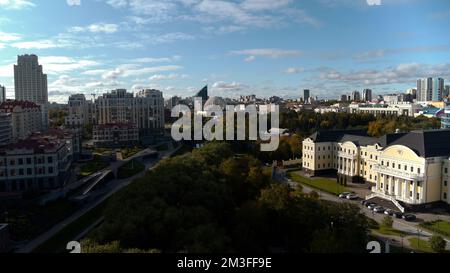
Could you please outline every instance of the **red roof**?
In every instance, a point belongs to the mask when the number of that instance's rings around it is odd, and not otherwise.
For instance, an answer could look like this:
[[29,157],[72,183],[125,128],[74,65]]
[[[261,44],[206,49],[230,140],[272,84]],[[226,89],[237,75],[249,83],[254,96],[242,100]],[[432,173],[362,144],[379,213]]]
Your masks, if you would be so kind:
[[23,108],[40,108],[40,106],[33,102],[27,101],[9,100],[7,100],[0,105],[0,109],[9,110],[11,110],[18,106],[22,107]]

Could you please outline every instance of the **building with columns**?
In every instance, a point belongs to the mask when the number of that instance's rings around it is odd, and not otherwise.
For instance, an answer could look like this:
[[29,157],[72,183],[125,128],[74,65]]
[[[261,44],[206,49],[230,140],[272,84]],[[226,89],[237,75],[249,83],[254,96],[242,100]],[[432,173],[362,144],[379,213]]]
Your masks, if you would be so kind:
[[329,173],[336,173],[338,182],[342,184],[353,183],[368,183],[372,185],[372,193],[368,198],[377,197],[391,201],[400,208],[407,208],[422,207],[437,203],[450,204],[450,188],[448,187],[450,164],[450,130],[432,130],[428,131],[415,131],[407,133],[388,134],[380,138],[369,137],[362,131],[318,131],[303,141],[303,170],[313,176]]

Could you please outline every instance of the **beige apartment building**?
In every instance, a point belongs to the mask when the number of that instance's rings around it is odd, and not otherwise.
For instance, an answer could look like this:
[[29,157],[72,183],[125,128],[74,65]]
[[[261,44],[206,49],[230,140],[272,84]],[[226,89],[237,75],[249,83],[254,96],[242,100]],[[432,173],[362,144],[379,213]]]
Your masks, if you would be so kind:
[[33,102],[27,101],[21,101],[9,100],[0,104],[0,112],[7,113],[11,115],[11,125],[12,129],[11,136],[13,141],[24,139],[31,135],[31,133],[43,130],[42,115],[41,106],[40,106]]
[[350,183],[362,183],[366,182],[372,184],[372,194],[367,198],[378,197],[391,201],[399,207],[425,207],[431,204],[440,203],[450,204],[448,183],[450,166],[450,130],[433,130],[429,131],[415,131],[408,133],[389,134],[379,138],[369,137],[362,131],[319,131],[303,141],[303,170],[312,175],[318,175],[330,173],[336,173],[338,182],[343,184]]

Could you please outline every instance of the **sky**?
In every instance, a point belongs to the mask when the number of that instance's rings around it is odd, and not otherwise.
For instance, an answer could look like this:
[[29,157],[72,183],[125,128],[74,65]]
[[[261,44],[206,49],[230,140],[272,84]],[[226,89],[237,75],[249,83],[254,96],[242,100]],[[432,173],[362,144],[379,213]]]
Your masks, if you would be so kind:
[[49,101],[64,103],[71,94],[82,93],[89,97],[119,88],[135,91],[145,88],[155,88],[163,91],[166,98],[176,95],[184,97],[193,95],[205,85],[209,85],[210,95],[227,97],[254,94],[260,97],[279,96],[289,98],[300,98],[303,89],[310,89],[313,97],[333,99],[342,94],[370,88],[377,94],[400,92],[415,86],[416,79],[423,77],[442,77],[450,82],[450,1],[444,0],[139,0],[0,0],[0,85],[6,85],[8,98],[14,98],[13,65],[20,54],[36,54],[48,75]]

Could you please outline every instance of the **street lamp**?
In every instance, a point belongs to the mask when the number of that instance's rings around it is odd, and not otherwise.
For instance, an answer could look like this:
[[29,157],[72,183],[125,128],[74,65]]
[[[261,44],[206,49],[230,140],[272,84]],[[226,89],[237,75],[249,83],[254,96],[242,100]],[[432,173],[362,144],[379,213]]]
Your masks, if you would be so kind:
[[420,246],[420,236],[421,230],[419,229],[417,229],[418,235],[418,242],[417,243],[419,249]]

